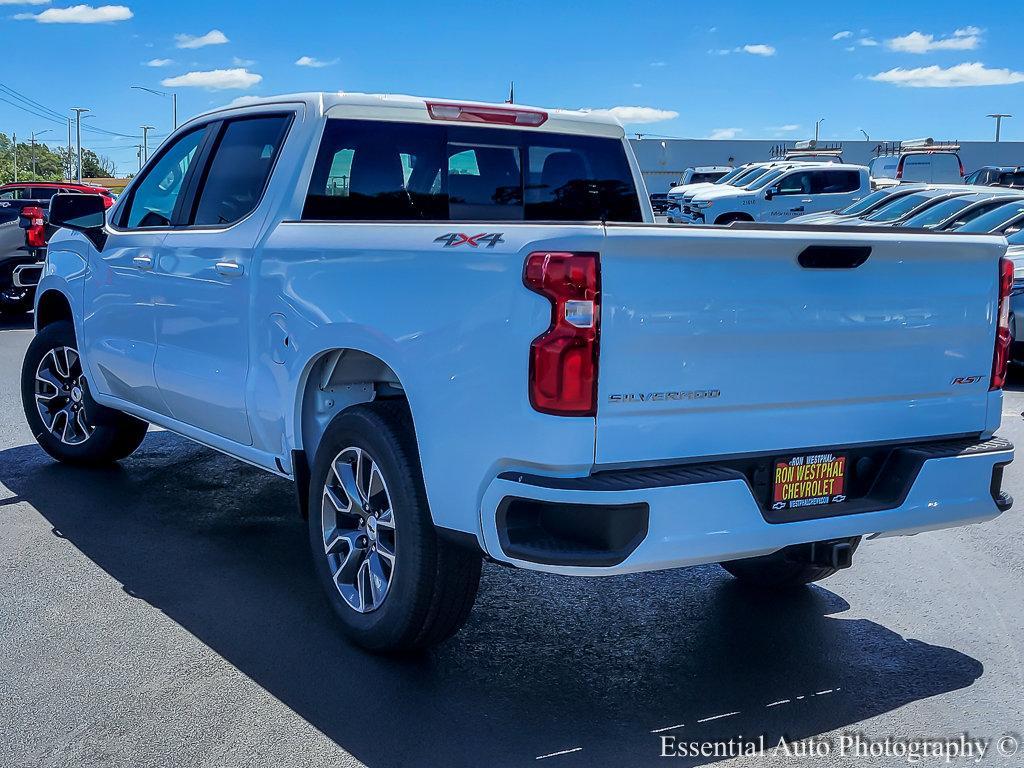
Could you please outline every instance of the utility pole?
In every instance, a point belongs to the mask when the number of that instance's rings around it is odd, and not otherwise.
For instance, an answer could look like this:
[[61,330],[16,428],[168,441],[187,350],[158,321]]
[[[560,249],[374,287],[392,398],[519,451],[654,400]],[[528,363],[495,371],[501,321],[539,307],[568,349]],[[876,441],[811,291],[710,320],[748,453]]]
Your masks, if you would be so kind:
[[71,108],[76,114],[76,130],[77,152],[77,180],[80,185],[82,182],[82,159],[81,136],[81,124],[82,114],[91,111],[87,108]]
[[166,97],[170,96],[172,104],[172,130],[174,130],[178,127],[176,93],[174,92],[165,92],[141,86],[133,85],[129,88],[145,91],[162,97]]
[[45,129],[42,131],[30,133],[31,155],[32,176],[36,176],[36,136],[49,131],[51,129]]
[[16,184],[18,181],[18,175],[17,152],[17,138],[15,132],[12,136],[13,160],[13,180]]
[[68,117],[68,132],[67,155],[67,164],[66,168],[67,172],[67,179],[69,183],[72,181],[73,175],[72,146],[72,122],[70,117]]
[[1000,142],[1001,126],[1002,118],[1012,118],[1012,115],[1003,113],[994,113],[987,115],[987,117],[996,119],[995,130],[995,142]]
[[142,159],[142,152],[143,148],[141,144],[137,144],[135,147],[137,151],[138,167],[138,171],[141,172],[143,160]]
[[149,125],[142,125],[141,128],[143,132],[143,162],[148,161],[148,131],[154,129],[154,127]]

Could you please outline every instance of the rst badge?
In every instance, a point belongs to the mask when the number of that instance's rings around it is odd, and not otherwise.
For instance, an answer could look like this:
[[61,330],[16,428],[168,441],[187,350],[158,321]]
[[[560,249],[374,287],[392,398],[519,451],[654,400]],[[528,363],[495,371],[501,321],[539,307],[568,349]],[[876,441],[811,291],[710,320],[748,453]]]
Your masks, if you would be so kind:
[[463,233],[449,233],[435,238],[434,243],[442,243],[444,248],[466,245],[476,248],[483,244],[488,248],[492,248],[498,244],[504,242],[503,237],[503,233],[482,233],[474,235],[470,235]]

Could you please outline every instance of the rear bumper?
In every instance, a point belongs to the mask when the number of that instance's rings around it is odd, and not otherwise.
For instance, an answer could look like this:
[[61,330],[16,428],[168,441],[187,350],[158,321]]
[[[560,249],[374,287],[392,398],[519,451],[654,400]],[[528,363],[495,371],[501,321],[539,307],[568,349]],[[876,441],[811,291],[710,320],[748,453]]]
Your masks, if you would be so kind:
[[[601,473],[585,478],[552,478],[505,472],[490,483],[482,502],[482,532],[487,553],[494,559],[527,569],[573,575],[607,575],[658,570],[765,555],[790,545],[852,537],[899,536],[987,521],[1009,508],[1011,501],[1001,490],[1002,468],[1013,460],[1013,446],[1006,440],[995,438],[985,441],[947,441],[895,448],[913,455],[913,477],[908,476],[897,496],[885,501],[832,505],[832,516],[773,523],[747,477],[727,466],[709,464]],[[582,531],[583,544],[573,541],[575,531]]]

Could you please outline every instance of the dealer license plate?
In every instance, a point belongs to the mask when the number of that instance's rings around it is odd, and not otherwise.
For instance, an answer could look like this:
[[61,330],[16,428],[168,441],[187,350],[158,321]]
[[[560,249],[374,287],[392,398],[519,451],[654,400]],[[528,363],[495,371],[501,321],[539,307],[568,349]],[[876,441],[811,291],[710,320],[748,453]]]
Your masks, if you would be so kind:
[[773,485],[772,510],[794,509],[845,502],[847,463],[846,456],[832,453],[822,453],[780,459],[776,461]]

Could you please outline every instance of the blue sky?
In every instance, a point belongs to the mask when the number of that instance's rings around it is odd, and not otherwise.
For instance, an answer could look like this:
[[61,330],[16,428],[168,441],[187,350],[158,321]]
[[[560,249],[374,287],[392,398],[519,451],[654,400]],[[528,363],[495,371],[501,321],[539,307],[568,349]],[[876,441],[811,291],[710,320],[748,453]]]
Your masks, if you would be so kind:
[[[518,102],[548,106],[616,109],[631,132],[682,137],[807,138],[821,116],[823,139],[862,139],[861,128],[875,140],[920,137],[989,139],[994,131],[988,112],[1020,113],[1003,126],[1003,140],[1024,140],[1024,64],[1020,42],[1024,4],[1018,0],[972,3],[917,0],[822,4],[802,18],[794,5],[759,2],[626,4],[607,0],[488,2],[375,2],[184,0],[153,2],[126,0],[75,6],[78,0],[0,1],[0,36],[5,54],[0,83],[62,115],[72,106],[90,107],[94,115],[86,125],[131,136],[146,122],[165,134],[170,124],[170,100],[130,89],[131,84],[177,92],[181,119],[242,96],[309,90],[381,91],[500,101],[514,79]],[[26,103],[0,88],[0,131],[22,135],[50,128],[40,139],[66,142],[66,126],[15,107]],[[82,143],[115,160],[123,171],[135,163],[134,140],[87,130]]]

